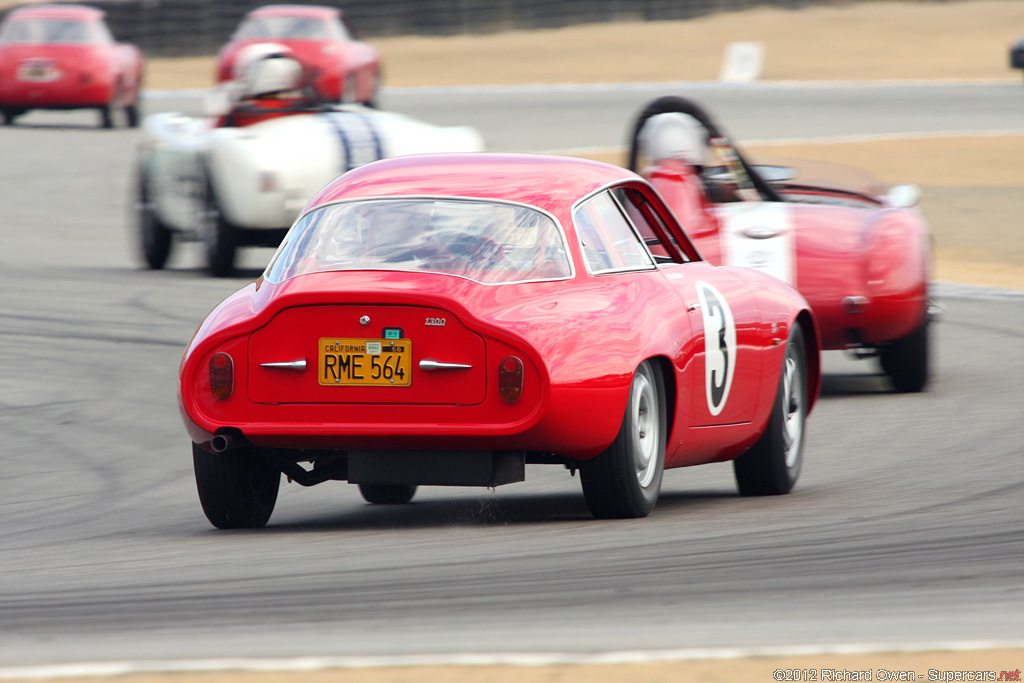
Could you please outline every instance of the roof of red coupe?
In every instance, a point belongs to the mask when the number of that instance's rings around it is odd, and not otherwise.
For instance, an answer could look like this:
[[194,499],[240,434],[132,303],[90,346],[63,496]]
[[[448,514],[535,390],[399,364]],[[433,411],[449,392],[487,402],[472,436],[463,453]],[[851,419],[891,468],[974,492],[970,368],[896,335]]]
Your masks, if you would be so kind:
[[424,195],[487,198],[518,202],[536,206],[552,212],[569,207],[580,198],[610,184],[624,180],[640,180],[639,176],[623,168],[591,160],[535,154],[465,153],[402,156],[371,163],[344,174],[321,190],[310,202],[310,206],[338,200],[390,196]]
[[69,4],[65,5],[47,4],[20,7],[10,13],[9,18],[28,18],[32,17],[43,18],[61,18],[85,20],[98,19],[106,14],[101,10],[90,6]]

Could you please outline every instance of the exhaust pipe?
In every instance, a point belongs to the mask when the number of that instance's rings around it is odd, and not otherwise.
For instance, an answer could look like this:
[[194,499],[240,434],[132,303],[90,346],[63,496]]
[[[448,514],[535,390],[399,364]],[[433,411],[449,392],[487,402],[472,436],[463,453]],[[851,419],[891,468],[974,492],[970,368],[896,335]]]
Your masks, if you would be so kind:
[[218,454],[239,446],[245,442],[244,438],[238,435],[230,433],[221,433],[216,435],[211,439],[210,446],[213,451]]

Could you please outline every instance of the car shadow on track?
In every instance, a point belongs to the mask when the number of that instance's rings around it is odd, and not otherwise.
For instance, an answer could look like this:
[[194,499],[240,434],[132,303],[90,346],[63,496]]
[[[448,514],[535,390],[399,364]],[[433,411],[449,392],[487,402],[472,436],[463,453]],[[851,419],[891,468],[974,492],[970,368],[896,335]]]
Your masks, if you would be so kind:
[[827,373],[823,375],[821,391],[820,395],[822,399],[836,398],[861,395],[893,394],[894,392],[885,374],[866,372],[864,373]]
[[[568,489],[565,493],[527,494],[488,497],[484,495],[472,498],[416,501],[408,504],[391,506],[366,504],[317,516],[313,515],[300,519],[295,517],[277,522],[272,520],[265,529],[230,533],[290,534],[307,532],[378,531],[457,527],[477,527],[547,525],[583,522],[589,524],[625,524],[642,520],[598,520],[591,516],[581,492]],[[734,491],[663,492],[651,518],[680,513],[693,508],[705,507],[718,501],[734,501],[742,498]]]

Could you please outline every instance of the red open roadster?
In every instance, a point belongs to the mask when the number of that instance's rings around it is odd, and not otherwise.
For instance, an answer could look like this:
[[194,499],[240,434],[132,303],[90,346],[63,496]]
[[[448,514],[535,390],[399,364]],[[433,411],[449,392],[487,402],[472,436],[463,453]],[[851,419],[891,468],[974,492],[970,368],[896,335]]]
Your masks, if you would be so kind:
[[526,464],[556,464],[580,472],[586,503],[596,517],[643,517],[655,506],[665,469],[733,459],[739,490],[746,495],[789,492],[801,468],[805,420],[819,393],[819,330],[805,299],[786,284],[749,268],[716,267],[702,260],[672,214],[647,182],[625,169],[590,161],[537,155],[448,154],[413,156],[374,162],[340,176],[313,198],[287,236],[261,278],[223,301],[201,325],[186,351],[180,369],[180,407],[193,447],[196,482],[206,516],[217,527],[258,527],[268,522],[283,473],[303,486],[336,479],[358,484],[365,499],[374,503],[408,503],[419,485],[493,486],[523,480]]
[[895,388],[903,393],[924,390],[929,378],[929,326],[934,310],[929,303],[930,231],[916,204],[920,190],[907,184],[887,188],[864,171],[783,159],[753,164],[742,156],[715,121],[694,101],[672,96],[657,99],[644,108],[633,125],[629,167],[643,174],[661,194],[705,259],[713,263],[745,266],[766,272],[794,286],[806,297],[820,322],[823,349],[846,349],[862,358],[877,358]]
[[115,42],[104,22],[102,10],[80,5],[53,4],[21,7],[9,13],[0,27],[0,113],[6,126],[12,124],[17,116],[34,109],[70,109],[95,108],[100,112],[102,126],[113,127],[115,111],[124,109],[128,125],[135,127],[139,121],[138,105],[143,66],[141,51],[133,45]]

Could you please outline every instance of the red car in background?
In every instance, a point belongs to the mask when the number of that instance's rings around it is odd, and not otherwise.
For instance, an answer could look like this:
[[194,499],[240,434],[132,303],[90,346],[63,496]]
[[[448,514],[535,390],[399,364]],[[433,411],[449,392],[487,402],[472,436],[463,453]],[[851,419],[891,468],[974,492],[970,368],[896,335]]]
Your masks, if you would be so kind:
[[379,89],[381,69],[379,53],[372,46],[354,39],[342,20],[341,10],[331,7],[307,5],[268,5],[248,12],[229,41],[220,51],[217,69],[217,81],[222,82],[236,79],[235,64],[241,50],[247,46],[257,43],[274,43],[287,47],[290,55],[301,62],[306,70],[307,78],[317,97],[324,102],[360,103],[373,107]]
[[136,127],[139,121],[139,98],[143,69],[142,53],[133,45],[115,42],[104,21],[104,12],[87,5],[29,5],[11,11],[0,26],[0,111],[4,124],[9,125],[21,114],[34,109],[50,109],[54,110],[92,108],[100,110],[102,127],[113,128],[115,111],[123,108],[129,126]]
[[886,186],[866,172],[841,166],[785,159],[746,160],[703,107],[688,99],[668,95],[646,105],[633,124],[629,167],[647,178],[665,199],[704,258],[712,263],[743,266],[760,270],[789,283],[803,294],[814,310],[820,326],[824,349],[844,349],[861,358],[876,358],[896,391],[919,392],[927,386],[930,370],[930,322],[939,309],[931,304],[928,293],[931,241],[929,226],[916,206],[920,191],[913,185]]
[[264,526],[275,504],[282,473],[303,486],[334,480],[353,482],[370,503],[409,503],[418,485],[493,486],[524,480],[524,465],[547,464],[579,471],[585,499],[595,517],[643,517],[656,505],[664,469],[732,460],[741,494],[786,494],[797,480],[802,460],[805,420],[819,394],[819,332],[806,302],[792,287],[752,269],[714,266],[702,260],[656,192],[636,174],[608,164],[556,156],[477,154],[409,155],[368,164],[339,176],[310,201],[260,279],[225,299],[204,321],[185,351],[179,374],[179,402],[193,451],[198,494],[209,521],[220,528]]

